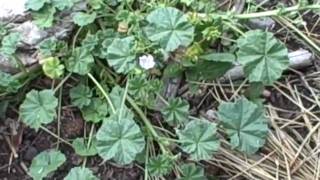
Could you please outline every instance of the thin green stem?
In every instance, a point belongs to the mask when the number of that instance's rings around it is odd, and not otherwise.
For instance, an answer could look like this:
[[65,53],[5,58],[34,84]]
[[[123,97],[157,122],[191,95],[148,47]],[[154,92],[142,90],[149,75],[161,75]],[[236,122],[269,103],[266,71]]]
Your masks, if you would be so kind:
[[[62,89],[64,88],[60,88],[59,95],[58,111],[57,124],[57,131],[58,137],[60,137],[60,133],[61,121],[61,113],[62,97]],[[58,138],[57,145],[57,150],[59,147],[60,141]]]
[[117,113],[116,112],[115,108],[110,98],[106,92],[100,84],[94,77],[91,73],[88,73],[89,78],[93,81],[98,88],[104,96],[106,98],[107,102],[109,105],[113,113]]
[[71,77],[72,73],[70,73],[63,79],[62,80],[54,89],[54,92],[58,92],[56,91],[60,89],[60,87],[62,87],[65,82]]
[[167,151],[164,146],[159,140],[160,140],[160,136],[158,135],[156,131],[153,127],[153,126],[145,115],[144,113],[135,102],[128,94],[126,97],[126,98],[129,103],[131,106],[137,113],[140,117],[144,123],[148,130],[155,139],[159,144],[160,148],[163,153],[167,153]]

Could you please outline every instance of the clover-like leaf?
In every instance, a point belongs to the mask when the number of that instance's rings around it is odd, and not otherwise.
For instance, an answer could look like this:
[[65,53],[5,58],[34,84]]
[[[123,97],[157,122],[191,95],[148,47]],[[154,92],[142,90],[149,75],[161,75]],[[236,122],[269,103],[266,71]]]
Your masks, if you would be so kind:
[[174,165],[174,161],[173,161],[172,157],[169,156],[164,154],[163,154],[153,157],[150,158],[147,164],[148,172],[149,172],[151,176],[163,176],[169,174],[173,169]]
[[92,93],[92,92],[89,87],[88,87],[83,84],[78,84],[78,85],[70,89],[70,93],[71,103],[76,106],[80,108],[82,108],[89,105],[91,101]]
[[65,180],[98,180],[98,179],[93,173],[90,169],[82,167],[76,167],[72,168],[68,174],[64,179]]
[[135,37],[131,36],[130,37],[122,38],[123,39],[118,38],[114,39],[110,46],[108,47],[107,52],[107,61],[110,66],[114,68],[116,72],[121,73],[127,74],[129,72],[135,67],[135,60],[136,56],[134,50],[133,52],[134,42],[134,38]]
[[247,100],[246,98],[242,97],[233,103],[225,102],[221,104],[218,109],[218,117],[230,140],[232,147],[240,151],[244,152],[248,154],[252,154],[256,152],[265,142],[267,135],[268,131],[268,127],[267,122],[265,116],[263,107],[259,106],[256,104]]
[[76,138],[72,143],[72,147],[73,147],[76,153],[77,154],[81,156],[93,156],[97,154],[96,143],[96,139],[94,138],[91,143],[89,147],[88,146],[85,142],[86,141],[82,138]]
[[46,3],[51,2],[48,0],[28,0],[25,5],[26,9],[36,11],[40,10],[45,4]]
[[91,122],[96,123],[100,122],[104,119],[105,119],[108,113],[108,107],[105,101],[102,100],[98,98],[93,98],[95,99],[92,99],[90,104],[89,105],[82,108],[81,110],[83,117],[87,122]]
[[35,157],[32,161],[31,165],[29,169],[29,173],[33,179],[38,180],[40,180],[44,178],[50,173],[58,169],[58,167],[62,165],[66,160],[66,158],[64,154],[59,151],[55,150],[49,150],[51,151],[46,151],[42,152]]
[[32,14],[33,22],[40,28],[47,28],[52,27],[54,19],[54,14],[56,13],[56,9],[52,6],[46,5],[38,11],[30,13]]
[[149,40],[159,43],[164,50],[168,52],[176,50],[180,46],[186,46],[190,45],[193,40],[194,36],[194,28],[191,23],[188,22],[187,16],[183,14],[180,10],[170,7],[164,8],[159,8],[153,11],[148,15],[146,19],[149,23],[145,30],[146,33]]
[[192,160],[206,160],[210,159],[214,152],[217,151],[220,145],[218,138],[216,136],[216,129],[217,131],[216,125],[205,120],[192,120],[187,124],[183,130],[176,130],[182,150],[190,155]]
[[82,75],[89,73],[94,62],[94,59],[87,49],[80,47],[76,48],[75,48],[73,55],[66,61],[66,66],[68,70],[68,71],[76,73]]
[[185,124],[187,121],[188,123],[189,108],[189,104],[187,101],[180,98],[169,99],[168,103],[161,112],[163,114],[164,118],[164,120],[168,122],[170,125],[175,126],[179,126]]
[[82,12],[78,12],[74,14],[73,18],[73,22],[78,25],[81,26],[85,26],[89,24],[93,23],[96,18],[96,15],[98,15],[94,12],[90,14]]
[[17,91],[22,85],[19,81],[19,80],[15,78],[15,77],[10,74],[0,71],[0,91],[3,92],[17,92]]
[[181,166],[182,176],[179,180],[205,180],[207,179],[204,174],[204,169],[192,163],[187,163],[189,164],[184,164]]
[[239,49],[237,53],[239,63],[241,63],[244,67],[244,71],[250,82],[262,82],[266,85],[270,85],[279,78],[284,70],[288,68],[289,64],[288,51],[284,44],[280,41],[275,38],[272,33],[259,30],[255,30],[246,32],[244,36],[240,37],[237,42],[237,45]]
[[40,91],[34,90],[32,90],[28,93],[27,93],[26,97],[22,104],[21,104],[19,113],[21,118],[24,123],[30,127],[35,129],[38,130],[42,124],[47,124],[53,121],[56,116],[56,108],[58,104],[58,100],[54,95],[54,91],[50,90],[44,90]]
[[58,58],[54,57],[50,57],[42,60],[41,59],[42,67],[44,74],[52,79],[56,79],[61,77],[63,75],[64,71],[64,65],[60,63],[60,60]]
[[6,57],[8,58],[9,57],[14,54],[17,48],[17,45],[21,39],[21,37],[20,33],[14,32],[3,37],[1,44],[0,53]]
[[[105,120],[103,124],[98,131],[96,137],[98,141],[97,146],[98,153],[104,160],[108,160],[113,159],[117,163],[121,165],[125,165],[130,163],[134,160],[138,153],[142,152],[145,145],[145,141],[141,131],[139,127],[135,122],[130,116],[124,116],[119,119],[119,113],[113,115]],[[126,114],[125,112],[121,114]]]

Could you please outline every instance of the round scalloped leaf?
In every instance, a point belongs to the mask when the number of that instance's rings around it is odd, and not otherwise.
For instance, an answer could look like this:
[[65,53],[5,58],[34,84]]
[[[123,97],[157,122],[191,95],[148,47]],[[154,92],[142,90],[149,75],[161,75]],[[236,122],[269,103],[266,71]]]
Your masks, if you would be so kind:
[[240,37],[237,42],[237,45],[239,49],[237,53],[239,63],[244,66],[244,71],[250,82],[261,82],[266,85],[270,85],[279,78],[281,77],[283,71],[288,68],[289,64],[288,50],[283,43],[275,38],[272,33],[268,32],[264,32],[260,30],[255,30],[246,32],[244,36]]
[[72,168],[68,174],[64,179],[65,180],[98,180],[98,178],[94,176],[93,172],[90,169],[81,167],[75,167],[73,168]]
[[81,109],[82,114],[84,119],[88,122],[98,123],[105,119],[108,113],[108,106],[105,101],[102,100],[98,98],[93,98],[95,99],[92,99],[90,104]]
[[130,163],[134,160],[138,153],[142,152],[145,145],[145,141],[141,131],[139,127],[134,120],[129,117],[122,117],[120,120],[117,113],[105,120],[103,124],[98,131],[96,136],[97,140],[97,147],[98,153],[104,160],[108,160],[113,159],[117,163],[121,165],[125,165]]
[[71,103],[76,106],[80,108],[82,108],[89,105],[91,101],[92,93],[92,92],[89,87],[86,86],[82,84],[78,84],[78,85],[70,89],[70,93]]
[[85,26],[89,24],[93,23],[96,18],[97,14],[94,12],[91,14],[86,13],[82,12],[78,12],[73,15],[73,22],[79,26]]
[[149,23],[145,30],[146,33],[149,40],[159,43],[164,50],[168,52],[176,50],[180,46],[186,46],[190,45],[193,40],[194,36],[194,28],[191,23],[189,23],[187,16],[183,14],[180,10],[170,7],[164,8],[159,8],[153,11],[148,15],[146,19]]
[[136,56],[133,47],[134,49],[134,37],[132,36],[128,36],[130,37],[122,38],[123,39],[118,38],[114,39],[110,45],[107,49],[107,54],[106,52],[107,60],[108,64],[118,73],[122,73],[126,74],[130,72],[135,66],[135,60]]
[[174,163],[173,159],[169,156],[164,154],[162,154],[155,157],[151,157],[148,162],[147,165],[148,172],[149,172],[151,176],[163,176],[169,174],[173,169]]
[[94,62],[94,58],[93,57],[87,49],[83,48],[77,47],[74,51],[72,56],[66,61],[66,66],[68,70],[68,71],[76,73],[82,75],[89,73]]
[[216,129],[217,131],[216,125],[205,120],[192,120],[187,124],[183,130],[176,130],[178,135],[181,149],[185,152],[189,154],[190,154],[192,160],[206,160],[210,159],[214,152],[218,150],[220,145],[220,143],[217,137],[216,136]]
[[56,57],[49,57],[42,60],[40,60],[42,64],[42,68],[45,75],[52,79],[57,79],[61,77],[63,75],[64,71],[64,65],[60,63],[60,60]]
[[25,7],[26,9],[36,11],[40,10],[45,4],[46,3],[51,2],[48,0],[28,0],[27,2],[26,0]]
[[177,126],[185,124],[187,121],[188,123],[189,108],[189,104],[187,101],[180,98],[176,98],[174,99],[170,99],[168,102],[168,103],[165,108],[161,111],[164,117],[164,120],[168,122],[171,126]]
[[64,154],[57,150],[49,150],[51,151],[46,151],[42,152],[35,157],[32,161],[29,171],[29,173],[33,179],[38,180],[40,180],[44,178],[50,173],[58,169],[58,167],[62,165],[66,160],[66,158]]
[[204,174],[204,169],[192,163],[187,163],[189,164],[183,164],[181,167],[182,177],[178,179],[180,180],[205,180],[207,179]]
[[13,32],[3,37],[1,43],[0,53],[6,57],[9,57],[15,53],[17,48],[18,43],[21,41],[21,34],[17,32]]
[[230,140],[232,147],[247,154],[252,154],[256,152],[265,142],[268,132],[268,127],[266,119],[264,115],[264,109],[256,104],[247,100],[247,99],[243,97],[232,103],[224,102],[219,106],[218,111],[218,117]]
[[25,100],[23,102],[20,107],[20,116],[23,122],[30,127],[35,129],[38,130],[42,124],[48,124],[52,122],[56,116],[56,108],[58,104],[58,100],[54,95],[54,91],[50,90],[45,90],[39,91],[35,90],[31,90],[26,96]]

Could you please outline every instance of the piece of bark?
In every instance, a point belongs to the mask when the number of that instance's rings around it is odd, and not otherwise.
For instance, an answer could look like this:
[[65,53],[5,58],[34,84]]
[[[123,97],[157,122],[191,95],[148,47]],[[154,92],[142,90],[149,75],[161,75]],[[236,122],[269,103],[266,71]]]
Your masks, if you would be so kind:
[[[299,69],[310,66],[313,64],[313,56],[309,51],[302,49],[298,49],[300,50],[294,51],[289,53],[289,57],[290,67],[295,69]],[[234,80],[238,80],[244,78],[244,74],[243,67],[240,65],[236,65],[235,67],[231,69],[225,74],[221,80],[225,81],[229,79]]]

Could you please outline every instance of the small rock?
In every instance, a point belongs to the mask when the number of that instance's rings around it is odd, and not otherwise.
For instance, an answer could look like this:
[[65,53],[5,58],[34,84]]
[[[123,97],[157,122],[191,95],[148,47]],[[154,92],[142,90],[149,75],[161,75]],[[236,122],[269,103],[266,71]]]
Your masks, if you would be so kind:
[[[0,54],[0,70],[9,73],[14,73],[18,72],[18,69],[12,64],[12,60],[6,58]],[[37,62],[37,59],[32,57],[32,55],[22,52],[17,52],[16,55],[21,61],[23,65],[28,66],[29,66]]]
[[210,119],[212,120],[217,119],[217,112],[214,110],[210,109],[206,112],[206,116]]
[[9,21],[15,19],[15,17],[20,16],[24,16],[25,14],[26,9],[25,8],[25,2],[26,4],[27,0],[0,0],[0,22],[3,21]]
[[30,21],[26,21],[14,29],[14,31],[21,33],[22,38],[22,42],[28,45],[34,46],[35,45],[42,41],[43,39],[47,37],[48,33],[46,31],[42,30],[35,25],[35,24]]
[[276,23],[275,22],[272,18],[266,17],[262,18],[257,18],[249,19],[248,22],[248,26],[253,29],[261,29],[263,30],[268,29],[272,29],[274,28]]

